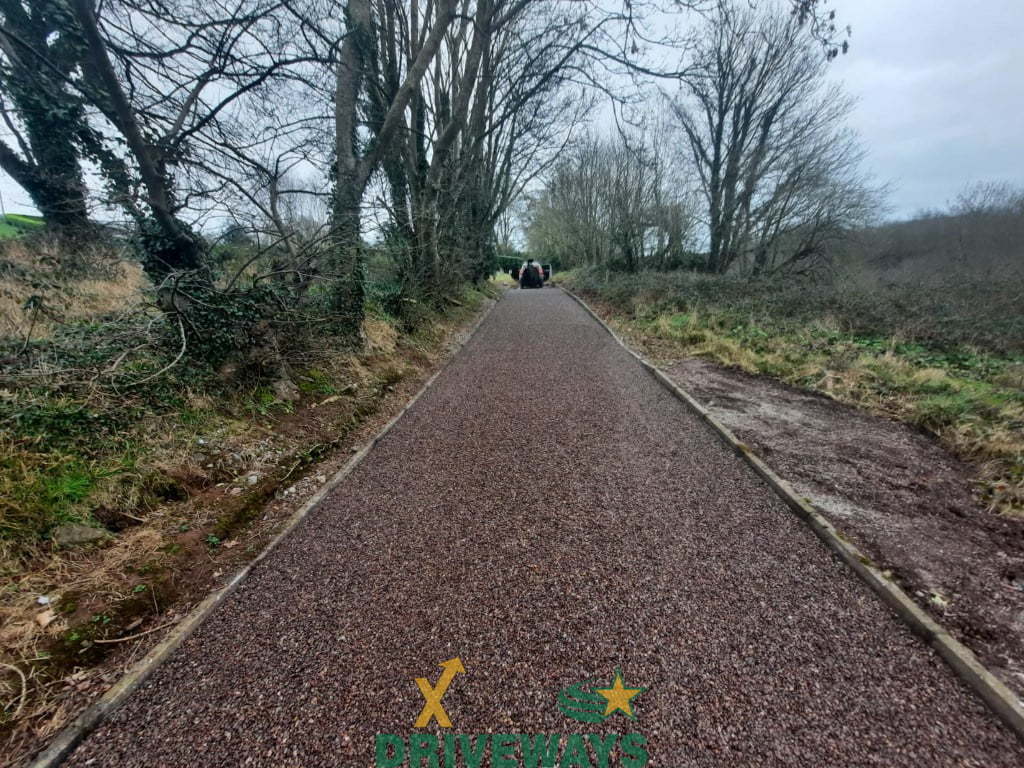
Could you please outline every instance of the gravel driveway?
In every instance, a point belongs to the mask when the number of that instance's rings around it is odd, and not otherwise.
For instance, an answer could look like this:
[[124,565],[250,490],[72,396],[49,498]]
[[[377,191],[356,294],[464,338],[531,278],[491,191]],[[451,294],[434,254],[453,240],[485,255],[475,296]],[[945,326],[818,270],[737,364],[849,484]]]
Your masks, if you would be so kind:
[[[652,766],[1021,766],[1024,749],[926,646],[916,638],[800,523],[753,473],[560,290],[510,291],[435,384],[361,464],[115,714],[68,759],[75,766],[373,766],[375,734],[443,733],[434,722],[424,731],[412,727],[424,703],[413,678],[438,679],[440,662],[459,656],[465,668],[441,699],[456,734],[643,734]],[[608,683],[618,667],[627,686],[647,689],[632,700],[635,721],[618,711],[599,724],[568,719],[556,705],[560,690],[587,679]],[[612,753],[608,766],[627,765],[624,754]]]

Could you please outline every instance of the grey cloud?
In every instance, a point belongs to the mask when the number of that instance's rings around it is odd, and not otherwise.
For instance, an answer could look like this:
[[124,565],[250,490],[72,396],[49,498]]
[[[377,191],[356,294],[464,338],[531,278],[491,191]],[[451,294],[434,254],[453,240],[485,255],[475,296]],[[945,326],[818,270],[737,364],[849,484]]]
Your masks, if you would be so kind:
[[831,76],[843,82],[860,100],[852,120],[869,150],[867,165],[880,181],[894,181],[893,215],[907,216],[922,208],[940,208],[968,182],[978,180],[1004,180],[1024,185],[1024,5],[1018,0],[983,0],[979,2],[908,0],[839,0],[834,4],[841,22],[853,25],[852,51],[833,64]]

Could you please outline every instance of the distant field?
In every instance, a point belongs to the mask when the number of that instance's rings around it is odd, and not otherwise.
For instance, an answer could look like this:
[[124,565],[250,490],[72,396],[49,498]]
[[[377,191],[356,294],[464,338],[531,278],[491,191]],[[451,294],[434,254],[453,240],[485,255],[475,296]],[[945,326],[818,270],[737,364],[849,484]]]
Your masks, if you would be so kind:
[[19,236],[29,231],[42,227],[44,223],[41,217],[32,216],[20,214],[7,214],[5,215],[0,215],[0,239],[7,239]]
[[491,277],[492,281],[498,284],[516,285],[517,283],[507,272],[501,271]]

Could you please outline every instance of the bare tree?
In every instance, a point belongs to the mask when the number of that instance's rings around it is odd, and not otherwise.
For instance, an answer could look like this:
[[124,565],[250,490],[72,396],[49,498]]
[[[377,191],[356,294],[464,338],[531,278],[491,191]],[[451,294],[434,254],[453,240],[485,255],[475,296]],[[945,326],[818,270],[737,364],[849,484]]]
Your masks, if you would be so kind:
[[[425,297],[439,299],[449,285],[482,277],[494,270],[495,223],[528,182],[555,158],[573,126],[586,114],[590,101],[568,77],[586,55],[585,44],[599,37],[603,24],[587,25],[588,6],[568,7],[549,0],[489,0],[459,4],[459,18],[445,37],[431,68],[412,98],[409,124],[402,124],[400,140],[383,162],[395,232],[407,243],[410,254],[404,276],[408,289]],[[404,19],[398,13],[382,27],[378,71],[382,94],[393,88],[393,72],[401,70],[410,55],[409,47],[395,42],[417,39],[415,15]]]
[[841,126],[853,103],[837,88],[824,85],[825,62],[800,18],[723,3],[706,25],[689,71],[680,81],[680,92],[670,102],[703,199],[706,219],[708,252],[702,268],[721,274],[740,263],[756,273],[820,256],[828,242],[850,227],[863,223],[872,210],[874,196],[857,170],[861,155],[853,135]]
[[[205,136],[208,146],[216,134],[227,135],[222,127],[236,117],[251,93],[306,57],[295,49],[282,3],[272,0],[112,0],[101,5],[91,0],[60,0],[62,35],[74,41],[78,57],[76,71],[64,81],[94,113],[93,145],[88,148],[107,180],[111,201],[123,207],[136,222],[146,270],[157,283],[174,271],[204,269],[204,242],[182,214],[196,201],[210,195],[200,180],[197,145]],[[37,63],[46,59],[46,53],[33,48]]]
[[[376,107],[379,117],[371,141],[361,143],[358,130],[360,93],[367,87],[376,88],[380,83],[368,81],[375,61],[376,29],[370,0],[350,0],[346,9],[347,33],[340,50],[337,72],[335,99],[336,169],[331,233],[338,260],[335,268],[343,280],[337,291],[336,309],[345,317],[346,330],[352,335],[358,334],[363,311],[362,258],[360,243],[360,220],[362,199],[372,174],[376,171],[405,119],[405,112],[456,16],[456,0],[438,0],[431,16],[432,1],[422,19],[423,33],[420,39],[409,41],[415,46],[404,78],[393,92],[381,94]],[[413,18],[417,17],[419,11],[413,4]]]
[[631,272],[680,265],[688,249],[693,220],[690,201],[674,183],[674,176],[666,162],[667,154],[658,150],[658,136],[649,134],[619,135],[613,139],[586,138],[554,166],[543,191],[532,203],[528,231],[530,250],[542,258],[570,266],[584,264]]
[[[144,264],[170,313],[266,295],[266,280],[288,293],[270,298],[285,311],[306,301],[311,280],[331,279],[331,308],[338,328],[357,340],[363,312],[362,224],[369,182],[378,175],[386,180],[387,210],[406,246],[407,277],[429,300],[442,295],[449,284],[486,275],[494,261],[495,223],[528,183],[556,159],[597,92],[612,93],[611,76],[662,78],[683,74],[676,68],[645,64],[647,46],[669,47],[685,39],[675,32],[656,32],[664,13],[710,8],[710,1],[603,4],[593,0],[346,0],[341,13],[333,0],[42,0],[30,5],[45,31],[8,24],[0,51],[8,62],[5,98],[24,88],[33,69],[52,74],[54,87],[41,98],[51,106],[63,98],[81,113],[76,136],[56,142],[95,162],[105,179],[105,202],[120,206],[132,220]],[[646,221],[627,215],[616,227],[619,251],[634,268],[679,247],[682,218],[676,202],[661,195],[660,169],[646,161],[621,166],[615,189]],[[209,221],[226,215],[247,226],[258,250],[232,274],[217,274],[223,264],[210,257]],[[320,200],[330,186],[328,232],[300,239],[282,209],[301,197]],[[71,187],[81,188],[71,154],[58,166]],[[24,0],[0,0],[11,18],[25,9]],[[30,139],[12,151],[23,162],[36,151]],[[792,8],[813,11],[816,1],[793,0]],[[67,42],[68,58],[55,67],[52,60]],[[237,315],[249,316],[270,311],[265,303]],[[9,121],[16,128],[26,128],[24,114]]]

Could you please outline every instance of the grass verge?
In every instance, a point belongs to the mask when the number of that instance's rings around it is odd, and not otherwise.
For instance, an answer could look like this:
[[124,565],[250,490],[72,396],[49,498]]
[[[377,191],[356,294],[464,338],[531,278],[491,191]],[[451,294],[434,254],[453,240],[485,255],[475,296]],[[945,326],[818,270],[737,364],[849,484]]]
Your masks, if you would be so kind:
[[18,237],[24,234],[43,229],[44,222],[41,217],[19,214],[5,214],[0,216],[0,239],[8,239]]
[[[854,297],[834,283],[814,284],[810,301],[805,288],[701,276],[669,275],[620,276],[577,271],[560,275],[560,282],[587,298],[615,328],[660,363],[695,355],[812,390],[919,427],[934,435],[953,452],[978,466],[977,493],[992,512],[1024,516],[1024,352],[996,352],[1012,347],[1021,312],[1000,318],[1000,327],[974,328],[980,309],[959,319],[950,314],[943,329],[929,321],[927,304],[905,317],[898,304],[881,293],[874,298],[873,317],[865,318],[857,308],[869,298]],[[943,295],[943,307],[960,302],[962,297]],[[943,317],[944,308],[933,307],[935,317]]]
[[[225,379],[226,372],[180,364],[141,387],[111,386],[101,374],[118,364],[128,377],[146,378],[173,355],[173,345],[122,358],[125,341],[159,320],[139,309],[93,311],[83,302],[108,291],[62,285],[67,310],[47,325],[36,324],[30,340],[40,362],[0,371],[0,641],[0,764],[12,764],[27,757],[92,699],[106,690],[161,628],[176,621],[229,574],[257,555],[289,516],[348,457],[347,446],[397,409],[436,367],[452,335],[476,315],[493,287],[467,289],[441,314],[425,311],[414,329],[371,302],[363,328],[365,343],[358,351],[331,344],[329,339],[289,360],[299,399],[281,399],[269,381]],[[56,541],[70,523],[96,534],[95,543],[61,548]],[[8,336],[8,353],[21,361],[25,335]],[[8,272],[9,288],[20,291],[19,273]]]

